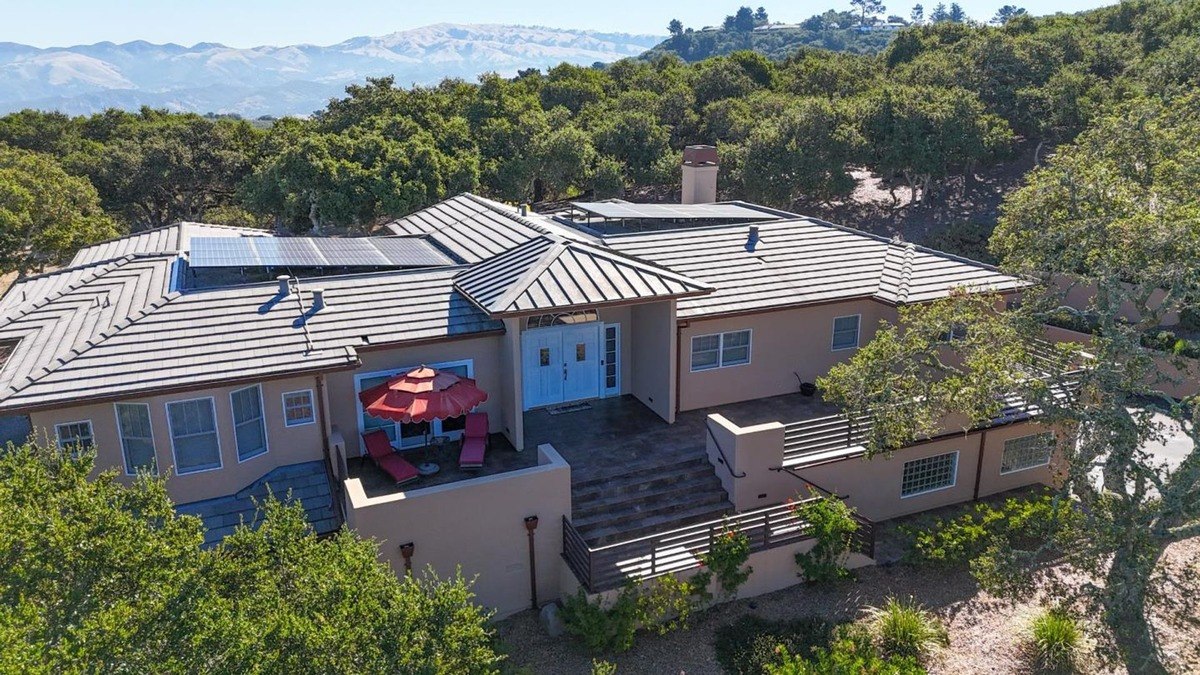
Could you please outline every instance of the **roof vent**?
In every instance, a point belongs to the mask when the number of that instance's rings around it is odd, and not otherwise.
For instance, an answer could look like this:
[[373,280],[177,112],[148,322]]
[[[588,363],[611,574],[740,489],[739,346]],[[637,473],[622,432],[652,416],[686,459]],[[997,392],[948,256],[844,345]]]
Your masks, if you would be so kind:
[[528,216],[529,208],[529,204],[522,203],[519,207],[519,214],[523,217]]
[[319,311],[325,307],[324,289],[312,289],[312,311]]
[[755,251],[757,245],[759,241],[759,227],[755,225],[751,225],[749,228],[748,238],[745,246],[746,250],[751,252]]
[[276,278],[279,284],[279,296],[286,297],[290,295],[290,285],[291,277],[288,275],[281,275]]

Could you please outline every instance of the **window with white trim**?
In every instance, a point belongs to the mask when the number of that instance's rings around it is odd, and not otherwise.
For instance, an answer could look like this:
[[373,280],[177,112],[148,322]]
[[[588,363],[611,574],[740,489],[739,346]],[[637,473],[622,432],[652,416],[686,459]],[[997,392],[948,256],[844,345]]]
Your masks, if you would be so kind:
[[81,450],[91,449],[94,445],[94,437],[90,420],[83,420],[77,422],[63,423],[55,426],[55,430],[58,448],[64,450],[70,450],[77,453]]
[[901,497],[913,496],[955,486],[957,470],[958,451],[948,453],[909,461],[904,463],[901,491]]
[[201,398],[168,403],[166,407],[175,459],[176,473],[183,474],[219,468],[222,467],[213,398]]
[[126,473],[132,476],[142,470],[157,475],[157,464],[150,417],[149,405],[142,403],[116,403],[115,408]]
[[282,395],[285,426],[289,427],[307,425],[315,422],[315,411],[312,390],[301,390],[293,392],[287,392]]
[[1006,474],[1049,465],[1054,446],[1054,435],[1051,431],[1005,440],[1000,473]]
[[691,367],[692,372],[717,368],[748,364],[750,360],[751,344],[752,338],[750,329],[714,334],[692,336]]
[[836,351],[857,348],[859,341],[860,315],[849,315],[835,318],[833,322],[832,343],[832,350]]
[[239,462],[267,453],[267,440],[260,385],[254,386],[232,391],[230,395],[235,431],[235,437]]

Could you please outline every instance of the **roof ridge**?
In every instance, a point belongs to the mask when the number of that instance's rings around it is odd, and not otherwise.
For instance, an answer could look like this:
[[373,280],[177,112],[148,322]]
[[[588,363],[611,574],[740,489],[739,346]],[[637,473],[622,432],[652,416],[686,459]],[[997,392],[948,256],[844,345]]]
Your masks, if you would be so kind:
[[[119,258],[91,263],[90,265],[101,266],[89,275],[82,277],[73,283],[29,304],[7,320],[0,320],[0,329],[6,328],[17,321],[63,297],[84,287],[113,271],[123,267],[135,258],[135,254],[128,254]],[[81,265],[75,268],[66,269],[78,269],[89,265]]]
[[547,269],[567,249],[567,243],[563,241],[557,241],[551,236],[543,234],[488,260],[483,262],[479,266],[515,253],[527,247],[532,248],[531,244],[535,242],[539,243],[546,242],[548,249],[539,253],[535,262],[511,283],[506,293],[495,300],[494,304],[498,307],[508,308],[528,287],[530,282]]
[[462,195],[478,204],[498,214],[532,228],[544,235],[548,235],[553,234],[542,224],[526,216],[522,216],[518,213],[513,213],[505,209],[498,209],[494,207],[500,203],[470,192],[463,192]]
[[38,374],[28,374],[22,384],[10,384],[9,389],[1,398],[7,399],[38,382],[42,379],[113,337],[132,325],[152,314],[162,307],[183,295],[179,290],[171,291],[148,303],[134,314],[123,317],[105,329],[94,334],[82,343],[88,345],[81,349],[78,343],[71,347],[68,356],[55,358],[50,364],[43,366]]

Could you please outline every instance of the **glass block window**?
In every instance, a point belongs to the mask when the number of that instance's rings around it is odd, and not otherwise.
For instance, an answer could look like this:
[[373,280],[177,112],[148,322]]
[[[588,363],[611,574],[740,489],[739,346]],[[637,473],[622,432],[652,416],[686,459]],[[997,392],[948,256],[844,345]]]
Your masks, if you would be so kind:
[[167,410],[177,473],[182,474],[220,468],[222,464],[219,449],[219,443],[213,401],[212,397],[167,403]]
[[908,497],[938,490],[954,486],[956,482],[958,451],[905,462],[903,469],[901,496]]
[[1048,465],[1054,448],[1054,435],[1050,431],[1011,439],[1005,441],[1000,473],[1006,474]]
[[77,422],[58,424],[55,428],[57,444],[60,449],[76,452],[94,447],[94,439],[91,422],[87,420]]
[[832,350],[842,350],[856,348],[859,343],[860,314],[835,318],[833,323],[832,346]]
[[125,465],[126,473],[132,475],[140,471],[146,471],[152,474],[157,474],[156,456],[151,426],[149,405],[140,403],[117,403],[115,407],[119,433]]
[[697,371],[746,364],[750,362],[751,340],[751,329],[723,333],[697,336],[692,337],[692,346],[691,371]]
[[315,423],[315,411],[313,399],[313,393],[310,389],[293,392],[283,393],[283,403],[285,426],[290,427]]
[[256,385],[234,391],[230,393],[235,430],[235,436],[239,461],[243,461],[266,453],[268,449],[260,386]]

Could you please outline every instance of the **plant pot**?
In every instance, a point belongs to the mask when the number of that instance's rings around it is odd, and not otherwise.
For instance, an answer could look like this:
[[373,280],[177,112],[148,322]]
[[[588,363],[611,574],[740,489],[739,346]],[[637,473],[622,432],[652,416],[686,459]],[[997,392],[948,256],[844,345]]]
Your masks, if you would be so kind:
[[800,393],[805,396],[814,396],[817,390],[816,384],[809,382],[803,382],[800,386]]

